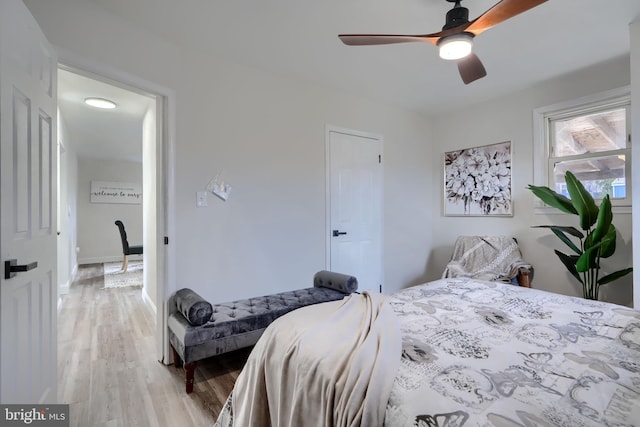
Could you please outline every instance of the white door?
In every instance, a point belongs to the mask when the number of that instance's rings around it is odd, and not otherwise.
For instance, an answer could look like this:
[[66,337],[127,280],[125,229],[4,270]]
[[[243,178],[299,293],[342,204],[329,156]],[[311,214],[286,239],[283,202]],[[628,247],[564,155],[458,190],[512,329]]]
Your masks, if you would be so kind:
[[328,185],[329,193],[328,202],[329,222],[328,226],[329,270],[337,272],[357,276],[360,291],[382,292],[382,286],[382,142],[381,138],[355,132],[332,129],[328,129]]
[[[0,403],[53,403],[57,402],[56,329],[57,278],[56,269],[56,170],[57,166],[56,131],[56,56],[32,16],[21,0],[0,0],[0,197],[0,247],[2,272],[0,276],[0,370]],[[13,274],[9,271],[10,260],[16,260],[14,268],[29,270]]]

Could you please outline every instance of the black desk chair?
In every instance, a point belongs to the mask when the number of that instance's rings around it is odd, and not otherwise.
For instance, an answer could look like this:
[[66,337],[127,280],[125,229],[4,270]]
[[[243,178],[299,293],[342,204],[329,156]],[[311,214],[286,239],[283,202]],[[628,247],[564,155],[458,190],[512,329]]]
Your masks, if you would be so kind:
[[123,253],[124,257],[122,267],[122,271],[126,273],[128,266],[128,255],[143,255],[143,245],[134,246],[130,246],[127,239],[127,235],[125,230],[124,225],[121,220],[116,220],[115,223],[119,230],[123,249]]

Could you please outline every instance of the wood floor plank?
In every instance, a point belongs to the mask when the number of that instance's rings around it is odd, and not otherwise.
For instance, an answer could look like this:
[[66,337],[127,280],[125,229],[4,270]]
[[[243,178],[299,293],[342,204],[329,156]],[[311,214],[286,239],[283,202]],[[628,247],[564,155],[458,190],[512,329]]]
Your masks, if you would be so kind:
[[142,298],[140,288],[104,289],[104,270],[101,263],[81,266],[68,294],[63,296],[58,321],[58,367],[59,395],[61,402],[70,404],[70,426],[118,427],[122,426],[159,427],[170,426],[212,426],[250,352],[246,349],[198,362],[193,393],[187,395],[184,390],[184,370],[164,365],[156,360],[155,341],[155,317]]

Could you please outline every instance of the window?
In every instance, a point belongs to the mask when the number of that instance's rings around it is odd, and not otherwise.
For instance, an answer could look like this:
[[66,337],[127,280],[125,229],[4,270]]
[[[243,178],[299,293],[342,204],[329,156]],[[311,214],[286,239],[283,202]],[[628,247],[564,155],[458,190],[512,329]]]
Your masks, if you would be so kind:
[[631,206],[631,184],[630,93],[628,88],[624,88],[570,102],[536,109],[534,113],[534,152],[535,160],[534,179],[536,185],[545,185],[559,193],[569,196],[564,178],[566,171],[571,171],[583,184],[595,199],[601,199],[608,193],[613,206]]

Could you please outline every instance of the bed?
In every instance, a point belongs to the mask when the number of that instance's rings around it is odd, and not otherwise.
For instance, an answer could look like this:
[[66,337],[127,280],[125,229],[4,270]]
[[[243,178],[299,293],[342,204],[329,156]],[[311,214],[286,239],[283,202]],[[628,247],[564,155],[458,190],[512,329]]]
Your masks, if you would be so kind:
[[[350,326],[314,320],[315,313],[302,313],[302,317],[289,319],[285,315],[255,347],[216,423],[221,426],[242,425],[319,425],[452,426],[640,426],[640,312],[624,307],[500,283],[462,278],[435,281],[405,289],[389,297],[354,295],[345,300],[366,300],[364,304],[339,307],[352,313],[361,312],[361,317]],[[360,399],[347,408],[356,416],[349,420],[334,421],[346,409],[307,391],[342,371],[373,379]],[[321,331],[326,331],[329,341],[354,340],[352,345],[335,345],[329,352],[322,343],[302,360],[291,358],[299,347],[311,347],[298,341],[304,332],[305,315],[316,338]],[[301,424],[288,412],[293,396],[304,401],[302,411],[315,415]],[[323,389],[320,393],[337,401],[340,393],[354,394],[339,378],[337,387]],[[270,388],[269,383],[292,379],[293,374],[295,385],[292,389]],[[308,382],[301,381],[298,371],[308,372],[309,363],[314,367],[314,376],[306,375]],[[253,403],[262,408],[247,420],[245,412],[252,412]],[[372,411],[375,422],[364,422],[363,414]],[[359,328],[363,330],[350,337],[344,336],[346,330]],[[338,357],[315,369],[316,364],[328,357]],[[363,343],[370,345],[358,356],[357,347]],[[345,351],[349,354],[351,364],[342,363]],[[256,379],[268,383],[254,388]],[[270,354],[269,347],[282,349]],[[363,364],[362,354],[369,356]],[[369,398],[379,401],[367,404]],[[283,369],[284,361],[291,362]]]

